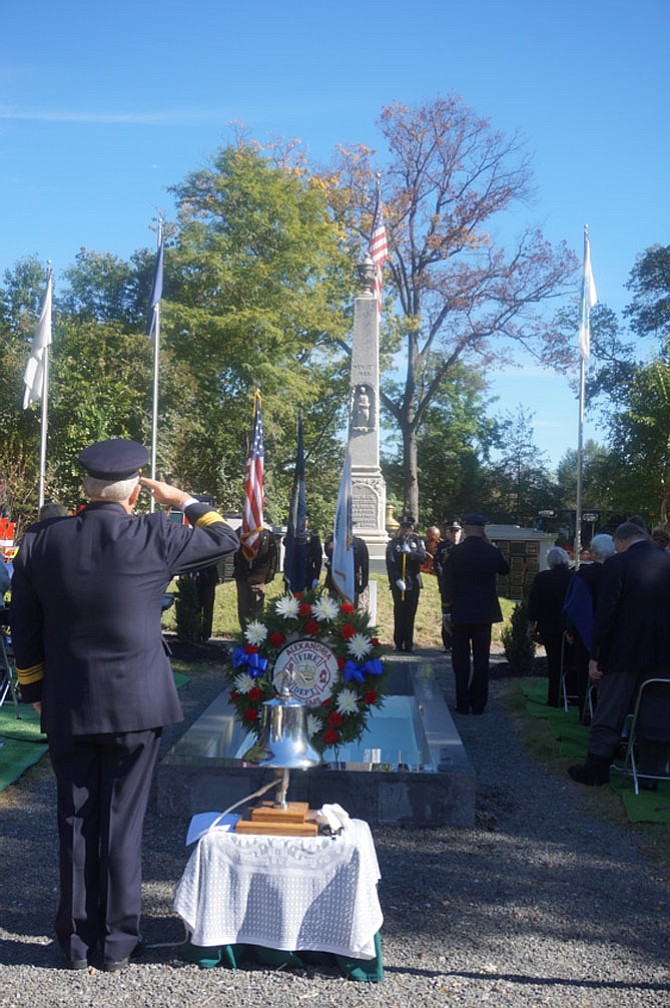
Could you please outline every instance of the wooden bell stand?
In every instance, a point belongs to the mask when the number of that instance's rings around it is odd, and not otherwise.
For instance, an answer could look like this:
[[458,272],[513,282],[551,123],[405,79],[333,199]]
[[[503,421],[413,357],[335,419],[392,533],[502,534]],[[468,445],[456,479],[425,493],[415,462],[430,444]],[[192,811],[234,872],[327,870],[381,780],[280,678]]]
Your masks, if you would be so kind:
[[235,827],[235,832],[243,834],[300,836],[318,836],[318,826],[307,802],[286,802],[286,795],[288,784],[289,770],[285,767],[277,781],[278,788],[277,799],[275,803],[267,801],[252,810],[250,819],[239,819]]

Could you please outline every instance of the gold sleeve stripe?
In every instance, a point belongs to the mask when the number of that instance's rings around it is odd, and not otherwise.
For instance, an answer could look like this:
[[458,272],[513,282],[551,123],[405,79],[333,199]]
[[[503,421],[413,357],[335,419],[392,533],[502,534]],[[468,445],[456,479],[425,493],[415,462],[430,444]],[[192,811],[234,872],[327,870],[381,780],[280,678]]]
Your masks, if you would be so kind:
[[44,662],[41,662],[27,669],[17,669],[17,674],[20,685],[29,685],[42,680],[44,676]]
[[221,523],[226,524],[225,520],[217,511],[209,511],[198,519],[195,523],[196,526],[205,527],[217,523]]

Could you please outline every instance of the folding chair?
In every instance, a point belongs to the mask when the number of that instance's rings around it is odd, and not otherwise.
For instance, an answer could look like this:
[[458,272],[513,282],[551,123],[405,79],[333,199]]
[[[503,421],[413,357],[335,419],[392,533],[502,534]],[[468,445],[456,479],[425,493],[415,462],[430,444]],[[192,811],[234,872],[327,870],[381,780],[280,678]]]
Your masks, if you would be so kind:
[[635,795],[639,794],[639,778],[657,781],[670,780],[670,773],[666,759],[665,770],[661,773],[642,772],[639,767],[639,742],[640,738],[670,746],[670,678],[660,677],[653,677],[644,681],[640,686],[637,696],[633,713],[628,717],[629,727],[629,735],[624,764],[620,769],[633,776]]
[[560,677],[559,696],[562,700],[565,712],[568,712],[570,700],[579,700],[578,694],[569,694],[567,690],[567,684],[566,682],[569,666],[566,659],[566,653],[568,649],[568,632],[564,630],[561,643],[561,666]]

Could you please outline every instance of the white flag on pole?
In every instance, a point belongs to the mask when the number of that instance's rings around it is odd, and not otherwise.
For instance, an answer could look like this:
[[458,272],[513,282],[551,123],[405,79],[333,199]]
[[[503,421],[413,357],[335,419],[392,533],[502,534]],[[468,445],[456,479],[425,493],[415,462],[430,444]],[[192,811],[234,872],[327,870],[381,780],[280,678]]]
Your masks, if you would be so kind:
[[46,349],[52,342],[52,274],[49,272],[46,292],[38,324],[32,341],[30,354],[24,376],[24,393],[23,408],[25,409],[32,403],[41,399],[44,391],[44,361]]
[[590,354],[590,311],[597,302],[597,293],[591,267],[590,246],[588,227],[585,227],[584,238],[584,254],[582,288],[580,307],[579,340],[579,349],[583,359],[587,360]]
[[349,447],[347,449],[338,494],[335,517],[331,569],[331,576],[333,584],[343,601],[347,601],[353,605],[355,593],[352,505],[351,461]]

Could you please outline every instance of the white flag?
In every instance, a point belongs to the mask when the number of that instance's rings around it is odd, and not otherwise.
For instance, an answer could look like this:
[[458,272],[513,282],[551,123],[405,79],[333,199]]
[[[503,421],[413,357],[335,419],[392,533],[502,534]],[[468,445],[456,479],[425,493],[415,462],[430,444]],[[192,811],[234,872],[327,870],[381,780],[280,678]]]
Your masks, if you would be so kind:
[[46,292],[37,328],[32,341],[30,354],[24,376],[24,393],[23,408],[25,409],[32,403],[39,400],[42,396],[44,391],[44,361],[46,349],[52,342],[51,326],[52,312],[52,274],[49,272]]
[[354,557],[353,536],[351,467],[349,447],[347,449],[338,494],[335,517],[331,569],[332,583],[343,600],[355,605]]
[[583,359],[587,360],[590,354],[590,310],[597,302],[597,294],[591,267],[589,232],[585,227],[584,242],[584,255],[582,289],[580,307],[579,340],[579,348]]

